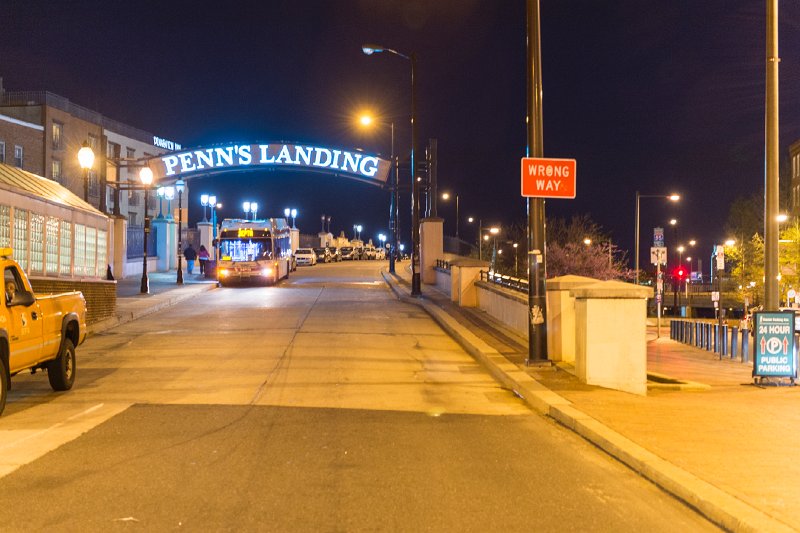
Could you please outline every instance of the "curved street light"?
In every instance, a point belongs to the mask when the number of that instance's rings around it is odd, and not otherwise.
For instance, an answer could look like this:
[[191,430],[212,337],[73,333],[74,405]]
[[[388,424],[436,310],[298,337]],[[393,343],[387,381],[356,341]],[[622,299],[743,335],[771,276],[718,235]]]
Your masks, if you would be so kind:
[[417,179],[417,168],[415,155],[417,140],[416,99],[416,55],[413,51],[409,56],[396,50],[375,44],[363,44],[362,49],[364,54],[371,55],[375,53],[388,52],[409,61],[411,68],[411,147],[410,154],[412,217],[412,241],[411,264],[412,275],[411,286],[411,296],[417,296],[421,294],[421,284],[419,268],[420,225],[419,214],[419,183]]

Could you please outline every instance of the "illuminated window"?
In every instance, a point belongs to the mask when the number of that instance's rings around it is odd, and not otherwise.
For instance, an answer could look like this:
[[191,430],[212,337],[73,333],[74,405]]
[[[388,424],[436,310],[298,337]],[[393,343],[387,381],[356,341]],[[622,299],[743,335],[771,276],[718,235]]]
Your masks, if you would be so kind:
[[14,226],[13,255],[15,260],[20,264],[23,269],[27,271],[28,261],[27,253],[28,249],[28,211],[20,209],[14,209]]
[[103,230],[97,230],[97,276],[103,276],[108,265],[107,258],[107,232]]
[[57,275],[59,268],[58,258],[59,250],[59,219],[55,217],[48,217],[46,224],[46,263],[45,267],[47,275]]
[[60,274],[68,276],[71,275],[72,243],[72,223],[65,221],[61,221],[60,226],[60,247],[61,251],[60,256]]
[[83,276],[85,267],[86,239],[86,230],[85,226],[79,224],[75,224],[74,251],[74,271],[76,276]]
[[39,214],[32,213],[30,216],[29,237],[30,235],[30,271],[34,273],[43,273],[44,261],[44,216]]
[[15,144],[14,151],[14,165],[19,168],[22,168],[23,164],[23,147]]
[[63,124],[53,120],[52,129],[52,146],[53,150],[59,150],[63,149]]
[[57,182],[62,184],[62,168],[61,161],[57,159],[52,159],[51,179]]
[[10,212],[10,207],[0,205],[0,247],[8,247],[10,244],[11,227]]
[[97,275],[97,247],[96,236],[97,230],[92,227],[86,227],[85,232],[86,249],[84,275],[93,277]]

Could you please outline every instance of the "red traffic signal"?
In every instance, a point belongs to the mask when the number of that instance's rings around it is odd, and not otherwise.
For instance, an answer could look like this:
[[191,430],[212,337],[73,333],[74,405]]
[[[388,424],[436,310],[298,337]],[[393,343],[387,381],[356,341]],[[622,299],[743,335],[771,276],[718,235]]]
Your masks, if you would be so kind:
[[683,280],[687,273],[685,269],[682,267],[678,267],[675,271],[675,277],[680,280]]

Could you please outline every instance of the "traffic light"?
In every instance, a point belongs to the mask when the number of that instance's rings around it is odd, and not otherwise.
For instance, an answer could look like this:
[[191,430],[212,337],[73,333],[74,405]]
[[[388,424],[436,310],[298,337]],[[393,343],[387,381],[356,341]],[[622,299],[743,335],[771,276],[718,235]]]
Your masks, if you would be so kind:
[[683,281],[687,273],[684,267],[678,267],[675,271],[675,276],[679,281]]

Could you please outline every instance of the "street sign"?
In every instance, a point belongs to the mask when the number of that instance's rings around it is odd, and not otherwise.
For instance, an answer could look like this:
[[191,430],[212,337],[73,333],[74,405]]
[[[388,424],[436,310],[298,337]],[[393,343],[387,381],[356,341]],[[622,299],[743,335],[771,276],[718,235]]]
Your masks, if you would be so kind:
[[576,195],[576,159],[529,158],[521,158],[521,193],[523,197],[556,198],[563,198],[574,199]]
[[664,227],[653,227],[654,236],[653,247],[664,247]]
[[797,366],[794,347],[794,311],[777,312],[755,312],[755,350],[752,376],[757,377],[788,377],[793,379],[797,377]]
[[665,266],[667,262],[667,247],[651,247],[651,264],[656,265],[660,264]]

